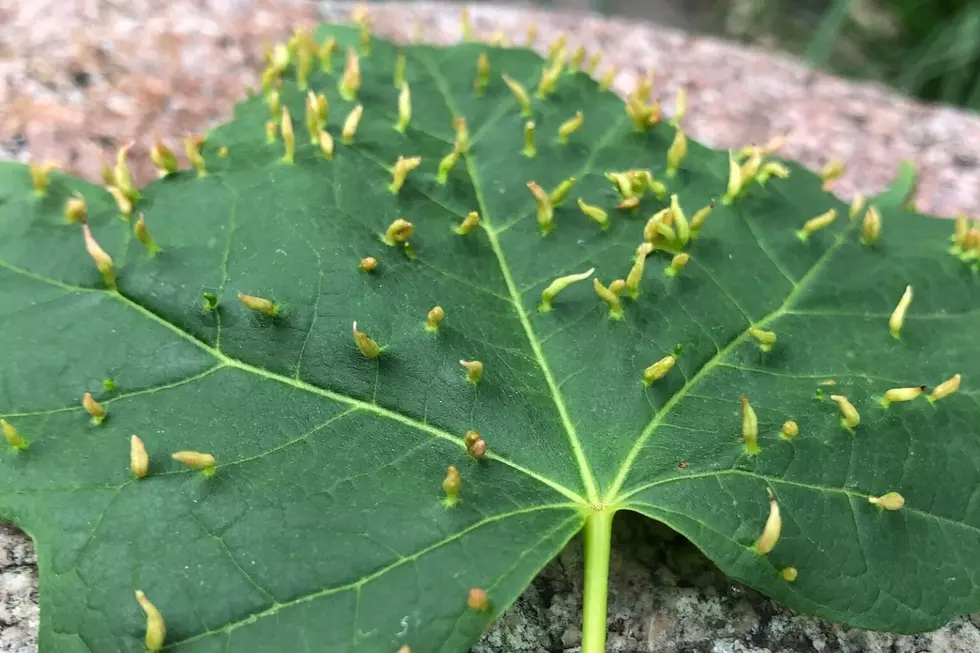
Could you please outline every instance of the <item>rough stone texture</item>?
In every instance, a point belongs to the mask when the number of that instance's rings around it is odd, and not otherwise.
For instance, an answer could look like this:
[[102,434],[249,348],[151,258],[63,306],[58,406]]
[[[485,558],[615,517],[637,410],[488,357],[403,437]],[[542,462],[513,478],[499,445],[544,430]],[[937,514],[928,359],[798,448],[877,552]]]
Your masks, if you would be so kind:
[[[318,17],[347,19],[351,5],[290,0],[23,0],[0,3],[0,158],[56,159],[63,167],[94,180],[117,146],[136,139],[130,160],[137,164],[158,135],[177,151],[179,136],[202,131],[229,113],[231,106],[254,81],[264,43],[282,39],[296,23],[312,24]],[[980,213],[980,117],[956,109],[920,104],[872,84],[855,84],[815,72],[785,57],[640,23],[482,6],[472,8],[474,27],[486,37],[497,31],[521,43],[530,22],[539,25],[539,47],[564,30],[573,44],[605,52],[603,71],[611,64],[619,69],[614,88],[621,93],[631,89],[638,75],[653,68],[668,114],[676,88],[688,88],[690,109],[685,124],[694,137],[718,147],[735,147],[789,133],[784,155],[816,168],[834,156],[848,162],[849,171],[836,190],[871,194],[888,183],[900,159],[914,160],[923,172],[917,202],[934,214]],[[609,651],[673,653],[969,653],[980,651],[980,616],[963,617],[932,634],[908,637],[854,631],[796,615],[754,592],[727,580],[689,544],[665,529],[632,514],[617,518],[612,565],[609,612]],[[540,576],[474,650],[480,653],[577,651],[580,636],[582,557],[575,541]],[[16,530],[0,525],[0,653],[32,653],[37,649],[36,559],[30,541]],[[458,5],[388,5],[374,17],[377,32],[405,40],[417,37],[444,43],[459,39]],[[152,175],[147,161],[134,166],[143,181]]]

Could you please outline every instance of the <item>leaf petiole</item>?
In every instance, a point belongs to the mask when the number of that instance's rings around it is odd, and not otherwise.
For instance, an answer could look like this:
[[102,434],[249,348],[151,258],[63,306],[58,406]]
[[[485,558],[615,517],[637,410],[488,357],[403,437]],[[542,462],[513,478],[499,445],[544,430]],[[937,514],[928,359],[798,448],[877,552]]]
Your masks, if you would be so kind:
[[587,517],[584,529],[584,549],[585,553],[583,633],[581,653],[605,653],[605,645],[607,626],[607,595],[611,545],[611,529],[615,508],[605,507],[601,510],[593,513]]

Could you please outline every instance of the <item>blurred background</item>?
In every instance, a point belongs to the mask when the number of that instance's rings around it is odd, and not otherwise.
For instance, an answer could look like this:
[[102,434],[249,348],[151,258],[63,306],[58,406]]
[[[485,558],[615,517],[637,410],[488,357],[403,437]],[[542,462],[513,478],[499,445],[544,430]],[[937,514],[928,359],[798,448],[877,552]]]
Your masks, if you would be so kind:
[[980,111],[980,0],[530,0],[531,4],[550,9],[590,11],[602,14],[645,19],[700,33],[712,34],[790,51],[815,66],[849,77],[880,80],[912,96],[931,101],[938,101]]

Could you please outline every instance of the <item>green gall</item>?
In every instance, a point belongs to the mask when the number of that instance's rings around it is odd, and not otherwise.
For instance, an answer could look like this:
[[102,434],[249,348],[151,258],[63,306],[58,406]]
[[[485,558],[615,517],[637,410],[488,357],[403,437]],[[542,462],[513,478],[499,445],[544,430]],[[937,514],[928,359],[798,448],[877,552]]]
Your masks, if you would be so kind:
[[467,449],[476,442],[481,439],[480,433],[474,430],[470,430],[465,433],[464,439],[464,445]]
[[547,65],[542,68],[542,72],[536,92],[536,97],[543,100],[555,92],[559,80],[564,66],[563,58],[556,58],[551,65]]
[[763,532],[754,544],[754,548],[758,554],[765,555],[771,552],[777,544],[781,534],[782,521],[778,502],[770,489],[770,512],[765,525]]
[[402,52],[397,52],[393,76],[393,86],[397,89],[401,89],[405,82],[405,73],[407,60],[405,54]]
[[697,235],[703,226],[708,216],[709,216],[715,205],[715,201],[713,199],[708,205],[695,212],[690,221],[690,228],[693,235]]
[[583,214],[598,224],[602,230],[607,229],[609,224],[608,215],[606,211],[597,206],[588,204],[580,198],[577,201],[579,207]]
[[202,305],[205,311],[212,311],[216,309],[218,305],[218,298],[216,294],[212,292],[203,292]]
[[647,256],[652,252],[654,248],[652,244],[648,242],[644,242],[638,246],[635,253],[634,264],[631,268],[625,280],[626,288],[629,292],[630,296],[634,299],[638,297],[640,284],[642,280]]
[[537,153],[536,142],[535,144],[536,123],[533,120],[525,122],[523,131],[524,139],[524,145],[522,151],[523,155],[529,158],[535,157]]
[[133,477],[137,479],[145,478],[148,474],[149,466],[149,457],[143,442],[137,435],[133,434],[130,440],[130,471]]
[[268,120],[265,125],[266,139],[266,144],[272,144],[276,141],[278,134],[278,123],[272,120]]
[[526,33],[525,41],[526,47],[531,47],[536,43],[538,35],[538,30],[536,24],[532,24],[528,26]]
[[882,406],[886,408],[892,404],[890,403],[911,401],[924,393],[927,386],[922,386],[893,388],[886,391],[881,401]]
[[575,115],[561,124],[558,129],[558,139],[560,143],[564,144],[568,142],[569,137],[581,128],[584,122],[584,115],[582,111],[577,111]]
[[87,222],[83,223],[82,228],[85,246],[87,251],[95,263],[96,267],[102,276],[107,287],[114,290],[116,286],[115,268],[112,259],[99,244],[95,239]]
[[780,572],[780,577],[787,582],[793,582],[797,579],[798,575],[798,570],[793,567],[785,567]]
[[787,420],[782,426],[780,436],[784,439],[790,440],[796,437],[799,433],[799,426],[794,420]]
[[537,220],[541,234],[547,234],[552,230],[554,218],[554,208],[548,193],[535,182],[532,181],[527,183],[527,187],[531,193],[536,205],[537,211]]
[[837,214],[836,209],[831,209],[819,215],[806,221],[801,229],[796,234],[798,239],[805,242],[812,233],[823,229],[829,226],[836,220]]
[[670,123],[679,129],[680,124],[686,114],[687,108],[687,97],[686,88],[680,87],[677,91],[675,97],[675,105],[674,114]]
[[666,174],[670,177],[676,176],[680,166],[688,152],[688,148],[687,139],[683,130],[677,129],[672,143],[667,152],[667,165]]
[[359,56],[353,47],[349,46],[347,52],[345,67],[341,78],[338,85],[338,90],[341,96],[344,100],[349,102],[354,100],[361,86],[361,73]]
[[192,166],[196,171],[198,177],[207,176],[206,163],[201,151],[205,138],[199,135],[188,135],[183,141],[185,152]]
[[642,132],[657,124],[660,120],[661,114],[659,102],[649,105],[645,103],[634,94],[627,101],[625,107],[627,115],[633,123],[635,129]]
[[832,159],[823,167],[819,175],[823,183],[823,190],[828,191],[837,180],[845,173],[846,169],[845,165],[840,161],[836,159]]
[[471,211],[463,221],[461,224],[454,228],[455,233],[459,235],[467,235],[480,225],[480,219],[479,214],[475,211]]
[[888,324],[891,335],[896,339],[900,338],[906,315],[913,298],[913,290],[911,284],[906,288],[896,307],[890,316]]
[[335,37],[329,37],[320,47],[318,53],[321,69],[326,72],[333,72],[332,57],[337,48],[337,43]]
[[139,199],[140,195],[133,182],[132,175],[127,162],[128,151],[134,143],[131,142],[117,150],[116,163],[113,172],[115,181],[115,185],[130,201],[134,203]]
[[555,279],[546,287],[541,296],[541,302],[537,310],[543,312],[552,310],[552,301],[557,294],[572,284],[589,278],[594,273],[595,267],[582,273],[563,276]]
[[355,136],[361,119],[363,115],[363,105],[357,104],[345,118],[342,129],[342,142],[348,145],[352,143]]
[[389,186],[389,190],[393,193],[397,193],[403,186],[409,172],[417,168],[421,164],[422,158],[417,156],[406,158],[400,155],[392,169],[393,180]]
[[477,73],[474,82],[474,88],[477,94],[482,96],[485,92],[490,80],[490,67],[489,58],[485,52],[479,55],[477,61]]
[[755,412],[746,395],[740,396],[741,408],[742,436],[746,451],[751,455],[756,455],[760,453],[761,449],[758,444],[758,420]]
[[28,447],[28,443],[25,439],[14,426],[4,419],[0,419],[0,426],[2,429],[4,437],[8,445],[12,448],[19,451],[25,451]]
[[295,151],[295,138],[292,121],[290,114],[287,107],[283,107],[281,113],[280,128],[280,132],[284,145],[284,154],[281,160],[285,163],[290,164],[294,163]]
[[110,392],[114,390],[118,387],[116,382],[110,378],[105,378],[102,383],[105,390]]
[[404,133],[411,119],[412,113],[412,105],[410,88],[407,82],[402,82],[398,100],[398,119],[394,127],[396,131]]
[[484,366],[482,362],[476,360],[472,361],[460,360],[459,364],[465,368],[467,381],[472,384],[476,384],[480,382],[483,376]]
[[272,89],[274,90],[269,91],[265,97],[267,106],[269,110],[272,119],[278,121],[281,117],[281,97],[279,91]]
[[722,203],[726,205],[731,204],[737,198],[743,187],[743,182],[741,168],[738,164],[731,150],[729,150],[729,176],[725,194],[722,199]]
[[471,24],[470,17],[469,8],[464,6],[460,11],[460,26],[462,39],[465,41],[472,41],[476,40]]
[[856,192],[849,206],[849,218],[852,220],[859,216],[864,209],[866,204],[866,200],[862,194]]
[[335,150],[335,143],[333,137],[325,128],[319,128],[317,136],[317,143],[321,152],[328,161],[333,158]]
[[690,255],[686,253],[679,253],[673,257],[669,266],[665,270],[666,274],[671,277],[677,276],[686,266],[690,260]]
[[553,207],[561,204],[571,191],[577,182],[577,177],[569,177],[558,184],[549,196],[549,201]]
[[101,424],[105,419],[107,415],[107,411],[103,405],[94,399],[90,392],[86,392],[83,396],[81,403],[84,410],[91,418],[91,422],[96,425]]
[[954,376],[936,386],[928,398],[931,404],[950,395],[959,390],[961,381],[961,374],[955,374]]
[[414,232],[414,225],[410,222],[399,217],[389,225],[383,237],[383,241],[390,246],[404,245]]
[[[612,288],[608,288],[601,283],[597,278],[593,278],[593,286],[595,293],[609,306],[609,317],[612,319],[622,319],[624,315],[621,301],[619,295]],[[625,288],[625,281],[623,285]]]
[[454,149],[440,161],[437,174],[437,182],[444,185],[448,179],[448,175],[457,162],[460,154],[458,147],[454,147]]
[[640,202],[640,196],[631,196],[624,199],[616,205],[616,208],[620,210],[632,210],[638,207]]
[[289,48],[284,44],[276,44],[270,52],[268,62],[271,68],[279,72],[284,71],[290,63],[291,55]]
[[64,216],[67,222],[72,223],[81,222],[85,222],[87,218],[87,207],[85,198],[80,193],[75,193],[74,196],[66,201],[64,209]]
[[217,154],[219,158],[225,158],[228,156],[229,150],[227,146],[221,146],[218,151]]
[[352,330],[353,336],[355,343],[362,354],[369,359],[377,358],[380,354],[382,350],[376,341],[366,334],[358,330],[356,321],[354,320]]
[[770,178],[774,177],[782,179],[786,179],[790,177],[791,173],[789,168],[780,162],[772,161],[763,163],[756,177],[756,181],[760,184],[764,185]]
[[157,169],[160,177],[165,177],[178,171],[178,162],[173,152],[161,141],[157,141],[150,152],[150,158],[152,162]]
[[530,99],[524,86],[515,80],[506,75],[501,76],[518,103],[524,116],[531,117],[533,113]]
[[318,144],[319,140],[320,123],[319,119],[317,101],[316,96],[313,91],[309,91],[306,97],[305,104],[305,123],[311,144]]
[[460,153],[468,153],[470,146],[470,134],[468,124],[465,118],[460,116],[453,119],[452,125],[455,133],[455,148]]
[[676,363],[676,357],[673,355],[669,355],[662,358],[645,369],[643,373],[643,382],[646,387],[661,379],[673,368]]
[[838,405],[841,415],[841,423],[844,428],[848,430],[852,430],[860,424],[861,419],[859,413],[852,403],[844,395],[830,395],[830,399]]
[[46,193],[47,188],[50,183],[50,174],[58,166],[52,161],[48,160],[40,164],[29,162],[28,165],[33,187],[37,195],[42,196]]
[[866,245],[871,245],[875,243],[879,237],[882,229],[882,221],[880,211],[873,205],[868,207],[862,222],[861,242]]
[[296,74],[297,85],[301,90],[306,90],[309,85],[309,77],[312,71],[314,63],[314,52],[306,47],[300,47],[297,51]]
[[678,194],[672,194],[670,204],[670,214],[673,218],[678,244],[683,247],[690,241],[690,227],[685,214],[679,202]]
[[133,204],[130,198],[120,189],[114,186],[111,186],[106,189],[113,197],[122,215],[128,218],[133,213]]
[[458,504],[461,487],[461,478],[459,470],[455,466],[449,465],[447,473],[442,483],[442,487],[445,497],[443,500],[443,504],[450,509]]
[[576,72],[580,70],[585,59],[586,51],[583,45],[580,45],[573,53],[570,59],[569,66],[569,72]]
[[471,588],[468,593],[467,604],[471,610],[479,612],[484,612],[488,611],[490,605],[487,593],[486,591],[480,588]]
[[191,469],[202,471],[205,476],[210,477],[214,475],[216,468],[216,460],[213,455],[194,451],[179,451],[172,454],[172,459]]
[[261,313],[271,317],[278,315],[280,308],[277,304],[265,298],[244,294],[238,291],[237,296],[238,300],[247,308],[253,311]]
[[564,57],[564,53],[567,47],[567,38],[564,32],[560,32],[554,40],[549,45],[547,51],[546,58],[550,61],[555,59]]
[[161,249],[157,243],[152,238],[146,225],[144,216],[141,212],[133,225],[133,231],[138,240],[143,244],[150,256],[156,255]]
[[427,314],[427,322],[426,329],[433,332],[438,330],[439,325],[445,316],[444,309],[437,305],[431,309]]
[[878,497],[868,497],[868,501],[872,504],[889,511],[896,511],[901,509],[905,505],[905,500],[903,496],[897,492],[890,492]]
[[160,651],[163,647],[166,634],[166,629],[164,620],[158,609],[149,601],[141,590],[136,590],[135,595],[138,603],[146,618],[145,636],[144,641],[146,649],[151,652],[155,652]]
[[608,91],[614,82],[618,71],[614,65],[613,67],[609,68],[600,80],[599,87],[600,91]]
[[760,348],[764,352],[768,352],[772,350],[777,340],[777,336],[773,331],[765,330],[757,327],[753,327],[748,330],[749,335],[756,340]]

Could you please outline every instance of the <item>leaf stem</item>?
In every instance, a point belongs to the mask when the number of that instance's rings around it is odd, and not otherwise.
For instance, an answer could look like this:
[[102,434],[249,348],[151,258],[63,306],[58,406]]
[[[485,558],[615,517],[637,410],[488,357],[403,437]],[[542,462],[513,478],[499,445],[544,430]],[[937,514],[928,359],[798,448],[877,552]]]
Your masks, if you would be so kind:
[[606,653],[605,645],[607,629],[607,606],[608,584],[611,543],[611,531],[614,509],[606,507],[586,517],[584,531],[585,570],[584,587],[584,611],[583,620],[582,653]]

